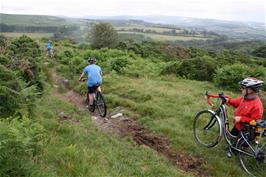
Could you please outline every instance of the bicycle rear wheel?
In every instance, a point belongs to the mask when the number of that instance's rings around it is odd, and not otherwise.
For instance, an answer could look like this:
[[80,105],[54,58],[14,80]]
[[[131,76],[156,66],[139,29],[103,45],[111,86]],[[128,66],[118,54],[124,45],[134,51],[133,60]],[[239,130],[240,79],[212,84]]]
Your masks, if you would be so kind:
[[102,96],[101,92],[97,92],[96,99],[96,106],[98,110],[101,117],[105,117],[107,112],[107,108],[103,95]]
[[237,147],[245,153],[239,152],[239,155],[238,153],[240,163],[242,167],[249,175],[257,177],[264,177],[266,173],[266,156],[265,158],[266,151],[266,147],[265,147],[258,151],[259,152],[256,156],[254,150],[255,152],[256,146],[255,141],[249,142],[251,144],[249,145],[243,140],[245,139],[240,139],[238,144]]
[[218,144],[222,137],[222,127],[221,122],[219,118],[213,111],[209,110],[205,110],[198,112],[194,120],[193,127],[193,133],[195,138],[197,142],[209,148],[216,146]]

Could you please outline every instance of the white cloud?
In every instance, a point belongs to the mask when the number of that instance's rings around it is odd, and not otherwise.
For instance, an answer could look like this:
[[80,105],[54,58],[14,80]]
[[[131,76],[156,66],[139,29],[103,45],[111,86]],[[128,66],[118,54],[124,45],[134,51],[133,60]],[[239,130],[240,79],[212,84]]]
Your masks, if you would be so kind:
[[151,15],[155,14],[160,15],[183,16],[205,18],[211,18],[231,20],[263,21],[265,20],[265,10],[266,0],[1,0],[1,13],[32,14],[61,15],[77,17],[92,15],[102,16],[123,15]]

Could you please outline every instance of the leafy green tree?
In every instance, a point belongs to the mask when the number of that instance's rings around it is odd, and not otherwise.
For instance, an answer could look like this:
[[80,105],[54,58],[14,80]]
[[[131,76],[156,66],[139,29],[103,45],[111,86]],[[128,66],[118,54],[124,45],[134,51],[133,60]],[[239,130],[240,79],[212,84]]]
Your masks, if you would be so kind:
[[118,42],[118,34],[117,32],[111,24],[107,23],[98,23],[100,24],[95,24],[92,29],[91,33],[91,37],[92,47],[95,48],[102,48],[106,47],[109,48],[113,48],[117,46]]

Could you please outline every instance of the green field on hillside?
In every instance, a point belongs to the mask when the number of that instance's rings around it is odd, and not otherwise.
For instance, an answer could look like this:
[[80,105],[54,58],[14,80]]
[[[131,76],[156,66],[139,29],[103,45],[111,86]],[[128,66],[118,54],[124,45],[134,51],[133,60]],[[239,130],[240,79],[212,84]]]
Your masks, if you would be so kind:
[[174,36],[158,34],[143,33],[139,32],[120,31],[119,30],[119,34],[130,34],[143,35],[148,38],[150,38],[157,41],[172,41],[179,40],[183,41],[194,40],[207,40],[212,38],[209,38],[201,36],[195,36],[197,37],[191,36]]
[[[165,32],[169,32],[173,29],[169,28],[164,28],[156,27],[140,26],[126,26],[124,27],[117,27],[115,28],[119,31],[120,30],[127,30],[125,31],[136,29],[142,30],[143,29],[144,31],[148,30],[155,31],[159,33]],[[185,30],[175,30],[177,34],[178,33],[182,32]]]

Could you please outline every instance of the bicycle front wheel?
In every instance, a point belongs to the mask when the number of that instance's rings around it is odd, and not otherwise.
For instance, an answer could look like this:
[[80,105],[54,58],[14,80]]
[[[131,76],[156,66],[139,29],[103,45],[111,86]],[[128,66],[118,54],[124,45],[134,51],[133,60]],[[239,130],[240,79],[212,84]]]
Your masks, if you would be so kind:
[[107,112],[107,108],[103,95],[99,92],[98,91],[96,98],[96,106],[98,110],[101,117],[105,117]]
[[222,127],[220,119],[213,111],[209,110],[204,110],[197,113],[197,114],[194,120],[193,126],[193,130],[194,136],[197,142],[209,148],[216,146],[218,144],[222,137]]
[[[266,161],[265,157],[266,151],[265,143],[263,148],[259,148],[259,150],[255,147],[257,146],[254,140],[248,144],[245,142],[243,138],[241,139],[240,139],[238,144],[237,147],[244,152],[239,152],[238,157],[239,155],[239,160],[242,167],[249,175],[257,177],[264,177],[266,173]],[[257,153],[254,152],[257,151]]]

